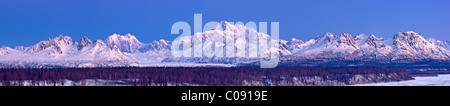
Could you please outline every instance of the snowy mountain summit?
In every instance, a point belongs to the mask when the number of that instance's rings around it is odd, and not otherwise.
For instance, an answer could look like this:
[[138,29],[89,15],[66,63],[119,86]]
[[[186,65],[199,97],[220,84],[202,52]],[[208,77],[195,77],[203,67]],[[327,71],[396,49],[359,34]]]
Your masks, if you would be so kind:
[[[258,64],[255,60],[264,54],[258,51],[256,57],[250,57],[247,51],[244,56],[238,57],[215,57],[209,58],[204,56],[200,57],[192,57],[176,58],[170,53],[172,41],[164,40],[163,39],[149,43],[143,43],[138,40],[136,36],[129,34],[124,35],[114,34],[103,40],[91,40],[85,36],[78,42],[67,36],[61,36],[38,42],[38,43],[29,47],[19,46],[14,48],[6,47],[0,48],[0,67],[25,68],[56,67],[108,67],[131,66],[183,66],[187,67],[198,66],[221,66],[254,65]],[[388,66],[392,65],[413,66],[449,65],[450,61],[450,41],[442,41],[434,39],[427,39],[418,33],[413,31],[396,33],[392,38],[379,38],[374,35],[361,34],[354,36],[345,32],[337,35],[328,33],[306,41],[299,40],[294,38],[289,41],[285,40],[280,40],[280,65],[305,65],[309,66],[313,65],[328,66]],[[225,38],[234,38],[234,55],[239,50],[244,50],[255,49],[245,36],[239,36],[248,33],[254,33],[259,37],[271,40],[270,35],[258,32],[254,29],[245,27],[241,25],[233,25],[223,20],[218,26],[224,28],[221,30],[215,29],[192,35],[192,39],[198,39],[202,41],[218,33]],[[206,43],[201,45],[205,47],[214,47],[215,45]],[[193,46],[192,54],[201,50]],[[224,54],[228,51],[224,50]]]
[[[298,47],[293,49],[293,55],[288,57],[296,58],[296,63],[304,63],[312,60],[321,62],[330,65],[336,64],[353,65],[382,64],[386,65],[393,64],[400,64],[409,65],[417,63],[422,63],[419,65],[429,65],[435,63],[448,63],[450,59],[450,52],[445,43],[436,39],[428,40],[426,39],[418,33],[413,31],[409,31],[405,32],[401,32],[393,36],[393,38],[378,38],[374,35],[370,35],[362,34],[355,36],[345,33],[340,35],[336,35],[329,33],[318,37],[302,44],[290,45],[292,47]],[[299,60],[305,60],[303,61],[297,61]]]

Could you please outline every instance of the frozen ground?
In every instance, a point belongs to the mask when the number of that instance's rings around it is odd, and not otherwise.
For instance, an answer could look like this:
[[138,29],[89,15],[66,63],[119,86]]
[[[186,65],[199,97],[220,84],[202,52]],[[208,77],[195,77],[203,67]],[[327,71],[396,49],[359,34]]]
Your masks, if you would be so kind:
[[354,86],[450,86],[450,74],[446,74],[448,75],[429,76],[425,77],[415,77],[414,76],[415,80],[404,81],[396,82],[378,83],[366,84],[359,84]]

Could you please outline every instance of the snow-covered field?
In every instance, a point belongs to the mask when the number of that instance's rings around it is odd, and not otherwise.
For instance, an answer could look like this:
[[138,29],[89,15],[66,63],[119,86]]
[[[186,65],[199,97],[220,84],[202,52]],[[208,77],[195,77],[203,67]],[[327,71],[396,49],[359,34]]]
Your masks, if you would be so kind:
[[450,74],[445,74],[447,75],[430,76],[424,77],[414,77],[415,80],[404,81],[396,82],[379,83],[365,84],[359,84],[354,86],[450,86]]

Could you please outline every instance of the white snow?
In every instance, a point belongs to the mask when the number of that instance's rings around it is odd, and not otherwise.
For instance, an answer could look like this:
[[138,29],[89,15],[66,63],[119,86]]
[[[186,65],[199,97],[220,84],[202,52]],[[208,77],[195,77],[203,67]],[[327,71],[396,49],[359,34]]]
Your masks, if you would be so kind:
[[398,82],[394,82],[380,83],[362,84],[354,85],[355,86],[450,86],[450,74],[445,74],[447,75],[430,76],[424,77],[414,77],[415,80],[402,81]]
[[138,52],[139,50],[144,44],[139,41],[134,35],[128,34],[127,34],[123,36],[115,33],[115,34],[112,35],[108,37],[105,41],[106,41],[106,45],[109,47],[117,46],[121,51],[126,52]]
[[[201,62],[200,67],[206,64],[215,65],[220,64],[215,61],[226,62],[225,66],[242,63],[252,63],[257,59],[270,54],[257,47],[267,43],[261,43],[263,39],[272,40],[270,36],[264,33],[242,25],[234,25],[223,20],[215,29],[199,33],[193,35],[193,39],[199,40],[203,42],[216,33],[227,40],[223,42],[207,42],[200,46],[195,46],[192,54],[196,54],[201,53],[203,48],[219,47],[224,45],[228,48],[237,48],[235,49],[225,49],[226,54],[245,54],[245,56],[239,55],[239,58],[228,58],[190,59],[181,59],[174,58],[170,51],[172,42],[163,39],[149,43],[141,43],[134,35],[128,34],[124,35],[114,34],[110,36],[105,40],[97,40],[93,42],[86,37],[83,37],[79,44],[69,36],[61,36],[43,41],[29,47],[18,46],[13,49],[9,47],[4,47],[0,48],[0,67],[41,67],[50,66],[73,67],[123,66],[158,66],[167,65],[171,66],[190,65],[196,64]],[[314,39],[309,40],[304,42],[297,39],[292,39],[291,41],[279,40],[281,45],[280,52],[282,56],[280,60],[297,59],[337,59],[355,60],[383,62],[387,62],[401,60],[400,62],[410,62],[433,59],[437,60],[450,61],[450,51],[445,48],[449,48],[450,41],[443,42],[438,40],[431,39],[427,40],[418,33],[411,31],[399,33],[392,38],[387,39],[374,37],[376,35],[370,35],[362,34],[355,36],[345,33],[338,35],[327,33]],[[257,39],[245,36],[252,33],[258,36],[260,43],[247,41],[250,39]],[[166,64],[164,60],[173,59],[169,62],[177,62],[181,64]],[[279,48],[264,48],[267,50],[273,51]],[[258,51],[254,52],[241,53],[242,51]],[[219,28],[225,25],[225,31]],[[189,36],[181,38],[190,40]],[[295,58],[283,58],[283,56],[289,57],[290,56]],[[235,43],[232,45],[225,45],[230,43]]]

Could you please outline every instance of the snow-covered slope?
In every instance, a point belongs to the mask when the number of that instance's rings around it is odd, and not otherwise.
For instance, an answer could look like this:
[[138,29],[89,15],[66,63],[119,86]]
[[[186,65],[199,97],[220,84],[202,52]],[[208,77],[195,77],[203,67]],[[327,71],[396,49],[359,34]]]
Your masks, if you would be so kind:
[[389,61],[389,56],[392,51],[393,51],[392,47],[388,45],[383,43],[386,39],[380,38],[378,38],[374,35],[366,36],[368,35],[362,34],[358,36],[358,43],[365,57],[371,60],[380,61]]
[[329,33],[326,34],[321,36],[317,38],[316,38],[315,42],[304,48],[297,51],[296,51],[295,55],[297,56],[301,56],[307,58],[334,58],[353,59],[357,59],[357,58],[362,56],[363,55],[359,45],[356,44],[356,37],[351,35],[347,33],[344,33],[340,35],[336,35]]
[[[258,49],[258,46],[262,46],[264,40],[270,41],[273,39],[267,34],[261,32],[257,32],[257,30],[240,25],[233,25],[226,21],[222,21],[212,30],[205,31],[202,33],[197,33],[192,35],[192,39],[201,41],[204,43],[198,48],[191,44],[191,48],[193,48],[192,55],[195,56],[194,54],[201,52],[202,48],[211,48],[224,47],[223,55],[210,57],[206,56],[205,50],[203,50],[203,55],[198,57],[175,57],[171,56],[163,60],[163,62],[176,62],[199,63],[213,63],[236,64],[253,62],[259,59],[264,58],[271,55],[270,52],[262,52],[262,50]],[[280,55],[291,55],[291,53],[288,49],[286,40],[280,40]],[[214,42],[208,42],[207,39],[215,39],[217,38],[222,38],[223,42],[222,41]],[[255,34],[255,42],[251,42],[249,39],[251,34]],[[273,48],[265,48],[265,51],[274,50]],[[239,51],[248,51],[246,52],[240,52],[243,54],[239,56]],[[230,53],[231,57],[227,57],[226,53]],[[183,39],[190,39],[190,37],[184,37]],[[230,48],[225,44],[231,44]],[[208,54],[213,54],[212,52]]]
[[[38,43],[29,47],[19,46],[14,48],[6,47],[0,48],[0,67],[100,67],[123,66],[199,66],[212,65],[216,66],[253,65],[261,59],[264,54],[260,50],[256,53],[256,57],[250,57],[248,50],[258,50],[256,46],[249,45],[258,45],[257,42],[249,42],[248,33],[254,33],[260,38],[271,40],[270,36],[264,33],[258,32],[254,29],[239,25],[233,25],[225,21],[219,23],[215,29],[192,35],[193,39],[197,39],[203,42],[212,37],[222,37],[228,39],[234,38],[234,44],[231,46],[236,49],[225,49],[224,55],[232,50],[236,56],[239,49],[247,51],[244,57],[220,57],[216,56],[212,57],[208,57],[204,55],[200,57],[185,57],[175,58],[171,53],[171,49],[172,41],[164,40],[163,39],[149,43],[141,43],[134,35],[128,34],[124,35],[114,34],[108,37],[105,41],[101,40],[92,41],[88,37],[84,37],[78,42],[67,36],[61,36],[38,42]],[[391,38],[379,38],[374,35],[361,34],[356,36],[346,33],[335,35],[331,33],[327,33],[314,39],[304,41],[293,38],[289,41],[285,40],[279,40],[280,46],[280,65],[324,65],[336,64],[343,65],[362,65],[387,64],[400,63],[404,65],[415,63],[424,63],[428,64],[441,63],[447,64],[450,63],[450,41],[442,41],[434,39],[426,39],[418,33],[411,31],[397,33]],[[197,52],[202,51],[201,47],[207,48],[215,47],[223,45],[219,43],[204,43],[200,48],[196,48],[192,45],[193,50],[192,55]],[[224,40],[223,44],[233,43],[227,40]]]
[[393,41],[394,39],[393,45],[396,50],[393,54],[392,56],[392,60],[397,61],[395,60],[406,61],[404,62],[409,61],[425,60],[429,59],[438,60],[448,60],[449,58],[450,52],[442,47],[436,45],[432,43],[431,43],[418,33],[412,31],[408,31],[408,32],[399,33],[395,35]]
[[126,52],[139,52],[140,49],[144,44],[139,41],[134,35],[128,34],[124,36],[122,36],[118,34],[114,34],[110,36],[104,41],[106,41],[106,45],[109,47],[114,47],[114,46],[118,47],[121,51]]
[[351,85],[354,86],[450,86],[450,75],[446,74],[442,75],[434,76],[428,76],[414,77],[414,80],[403,81],[397,82],[393,82],[375,83],[363,84]]
[[0,56],[3,55],[7,55],[14,50],[15,49],[13,49],[9,47],[3,47],[1,48],[0,49]]
[[80,45],[68,36],[60,36],[55,38],[40,42],[30,47],[19,47],[19,49],[12,49],[8,47],[2,48],[0,51],[3,55],[0,55],[0,66],[3,67],[96,67],[119,66],[125,66],[129,65],[133,63],[130,58],[124,55],[118,47],[109,48],[102,40],[98,40],[93,43],[86,37],[82,38]]
[[392,39],[378,38],[374,35],[361,34],[357,36],[354,36],[347,33],[343,33],[340,35],[336,35],[329,33],[318,37],[302,44],[301,48],[293,48],[293,55],[298,59],[321,59],[325,61],[359,61],[383,63],[410,63],[428,61],[448,62],[449,60],[450,52],[445,49],[447,44],[441,41],[435,40],[426,40],[424,37],[417,33],[412,31],[406,31],[408,32],[398,33]]
[[292,38],[290,42],[285,41],[287,42],[287,45],[290,51],[297,50],[297,49],[301,49],[305,46],[302,46],[303,43],[306,43],[301,40],[295,39],[297,38]]
[[429,42],[437,46],[443,47],[444,48],[448,50],[450,50],[450,40],[448,41],[443,41],[437,40],[433,38],[431,38],[427,40],[429,41]]
[[25,51],[28,53],[30,53],[34,55],[47,56],[52,56],[54,57],[62,55],[69,55],[76,51],[76,45],[78,45],[72,38],[68,36],[64,36],[60,35],[60,36],[55,38],[46,40],[47,41],[42,41],[32,46]]

